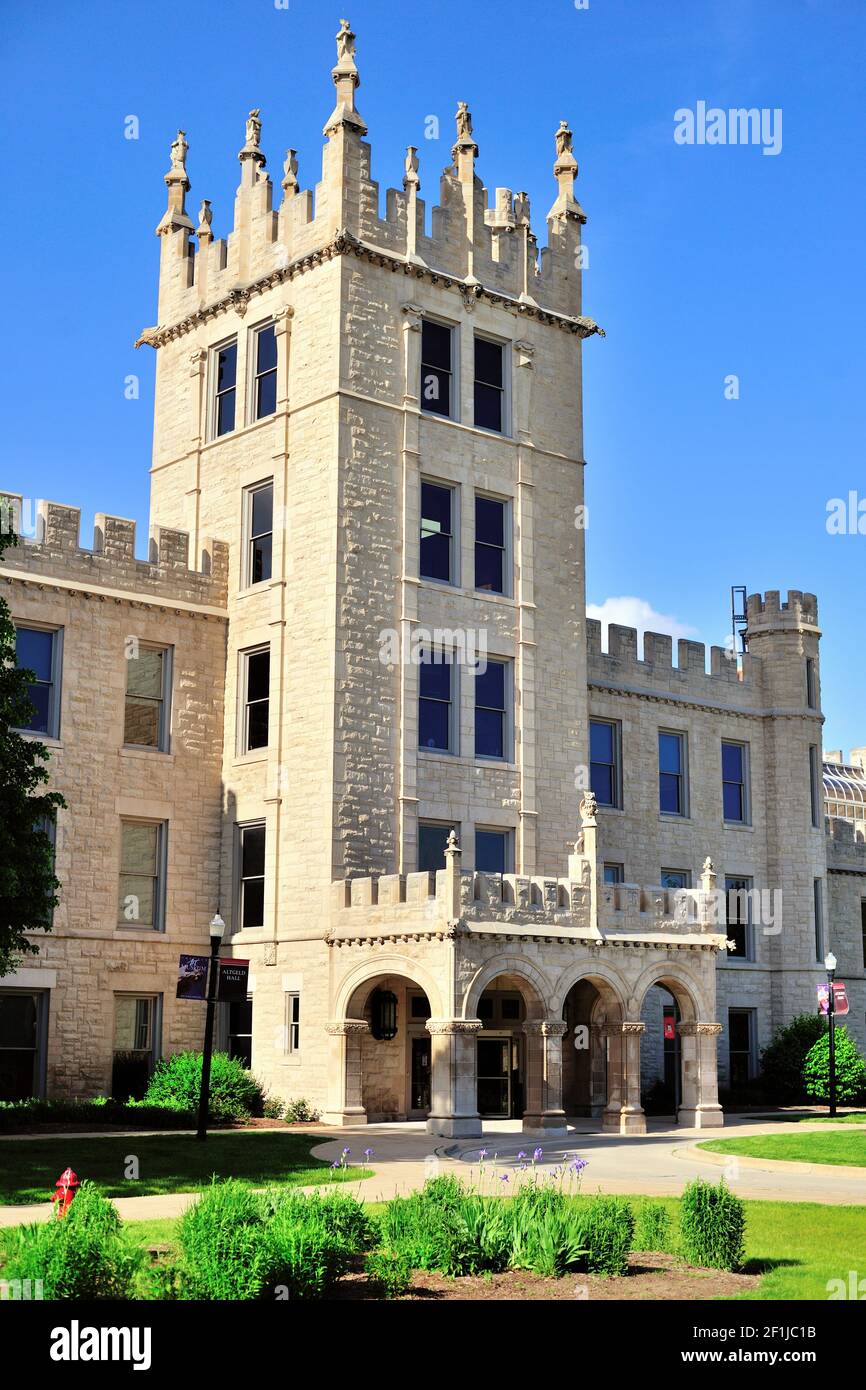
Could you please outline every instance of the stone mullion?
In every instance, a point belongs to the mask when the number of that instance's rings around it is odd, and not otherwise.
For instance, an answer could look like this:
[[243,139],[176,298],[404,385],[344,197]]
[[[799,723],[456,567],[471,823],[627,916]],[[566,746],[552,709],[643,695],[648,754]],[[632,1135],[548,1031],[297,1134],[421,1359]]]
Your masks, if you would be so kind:
[[514,723],[520,786],[519,826],[516,870],[522,874],[534,874],[537,867],[536,721],[535,688],[537,646],[535,638],[534,567],[534,459],[530,431],[534,349],[529,343],[515,343],[513,424],[517,445],[517,492],[513,530],[518,620]]
[[411,845],[417,846],[417,729],[418,673],[410,658],[413,626],[418,621],[420,481],[420,422],[421,310],[416,304],[405,304],[402,317],[404,383],[401,464],[401,543],[402,555],[399,606],[399,707],[398,832],[398,872],[404,873],[415,868],[417,854],[408,852]]

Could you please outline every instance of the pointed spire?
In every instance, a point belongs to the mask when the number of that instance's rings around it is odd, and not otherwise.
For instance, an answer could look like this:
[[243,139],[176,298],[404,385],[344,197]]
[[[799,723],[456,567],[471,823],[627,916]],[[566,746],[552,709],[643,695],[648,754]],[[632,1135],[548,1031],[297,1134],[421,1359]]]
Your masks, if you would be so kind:
[[200,246],[208,245],[213,239],[212,226],[212,212],[210,200],[202,199],[199,215],[199,222],[196,232]]
[[337,50],[337,62],[331,73],[337,92],[336,106],[324,129],[324,134],[329,135],[342,125],[352,126],[362,136],[368,131],[355,105],[355,92],[360,83],[360,77],[355,61],[355,36],[347,19],[341,19],[340,28],[336,36]]
[[297,177],[298,168],[297,151],[290,147],[287,151],[283,167],[284,177],[281,185],[285,196],[289,197],[299,193],[299,185]]
[[242,169],[242,185],[251,185],[257,182],[261,171],[265,168],[266,158],[260,147],[262,124],[259,107],[249,111],[246,123],[246,141],[238,156]]
[[549,216],[574,215],[582,222],[586,221],[585,215],[574,195],[574,184],[578,174],[578,165],[573,153],[573,133],[565,120],[561,120],[555,138],[557,156],[554,166],[554,174],[559,186],[558,196]]
[[163,178],[168,190],[168,200],[167,209],[156,230],[156,235],[164,235],[174,230],[192,230],[192,223],[185,211],[185,196],[191,185],[187,174],[185,161],[189,147],[183,130],[179,130],[170,150],[170,168]]
[[472,118],[466,101],[459,101],[456,116],[457,141],[452,148],[452,159],[456,167],[458,177],[463,181],[471,181],[474,176],[474,160],[478,157],[479,149],[473,138]]

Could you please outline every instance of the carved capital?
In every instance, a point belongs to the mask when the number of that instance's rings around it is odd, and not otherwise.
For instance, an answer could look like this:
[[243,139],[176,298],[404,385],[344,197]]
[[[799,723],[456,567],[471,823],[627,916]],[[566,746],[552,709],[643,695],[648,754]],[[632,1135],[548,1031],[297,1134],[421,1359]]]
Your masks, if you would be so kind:
[[646,1030],[646,1024],[639,1021],[626,1021],[621,1024],[621,1030],[624,1035],[638,1035],[643,1034]]
[[426,1028],[431,1035],[456,1035],[475,1034],[481,1031],[483,1024],[480,1019],[427,1019]]
[[340,1036],[359,1035],[369,1033],[370,1027],[366,1020],[360,1019],[333,1020],[326,1025],[326,1032],[333,1036]]

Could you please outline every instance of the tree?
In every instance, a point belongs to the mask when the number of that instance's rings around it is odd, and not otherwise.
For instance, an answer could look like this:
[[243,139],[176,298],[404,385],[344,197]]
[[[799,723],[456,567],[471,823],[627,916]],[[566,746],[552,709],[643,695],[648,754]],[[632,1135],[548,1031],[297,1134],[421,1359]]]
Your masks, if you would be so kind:
[[761,1075],[767,1100],[780,1105],[802,1102],[806,1097],[803,1074],[805,1060],[814,1043],[827,1032],[827,1020],[816,1013],[797,1015],[774,1036],[761,1058]]
[[[40,741],[17,732],[28,725],[35,711],[29,696],[29,685],[35,678],[34,672],[17,668],[15,630],[7,602],[0,598],[0,978],[15,969],[21,957],[38,953],[38,946],[27,939],[26,932],[51,930],[59,883],[54,874],[52,841],[46,827],[54,824],[58,807],[66,804],[60,793],[40,790],[48,781],[48,750]],[[0,512],[0,560],[7,548],[18,544],[18,537],[8,526],[6,515]]]
[[[856,1102],[866,1091],[866,1062],[843,1024],[835,1028],[835,1066],[836,1098],[841,1102]],[[829,1033],[825,1033],[813,1046],[806,1057],[803,1074],[807,1091],[814,1099],[829,1100]]]

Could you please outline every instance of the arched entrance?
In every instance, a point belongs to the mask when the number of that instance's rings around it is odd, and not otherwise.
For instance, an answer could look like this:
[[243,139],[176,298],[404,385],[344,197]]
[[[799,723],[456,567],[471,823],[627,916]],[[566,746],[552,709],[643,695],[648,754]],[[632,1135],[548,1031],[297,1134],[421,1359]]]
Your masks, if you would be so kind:
[[566,1026],[563,1044],[563,1106],[567,1116],[578,1118],[595,1117],[602,1120],[605,1128],[619,1131],[622,1105],[622,1080],[621,1043],[624,1006],[617,988],[603,976],[586,975],[572,983],[565,994],[562,1009],[562,1016]]
[[712,1004],[704,998],[699,982],[687,977],[684,969],[658,963],[643,975],[635,990],[631,1006],[642,1022],[636,1026],[643,1034],[638,1072],[644,1096],[653,1094],[647,1078],[654,1078],[659,1085],[659,1108],[655,1113],[675,1113],[678,1124],[691,1128],[716,1127],[724,1123],[717,1087],[717,1038],[722,1026],[711,1020]]
[[524,1133],[535,1135],[566,1135],[566,1126],[561,1096],[562,1037],[566,1025],[557,1017],[551,1017],[549,984],[530,962],[501,960],[489,963],[477,976],[466,993],[465,1016],[474,1016],[480,1024],[475,1037],[475,1092],[480,1120],[521,1120]]

